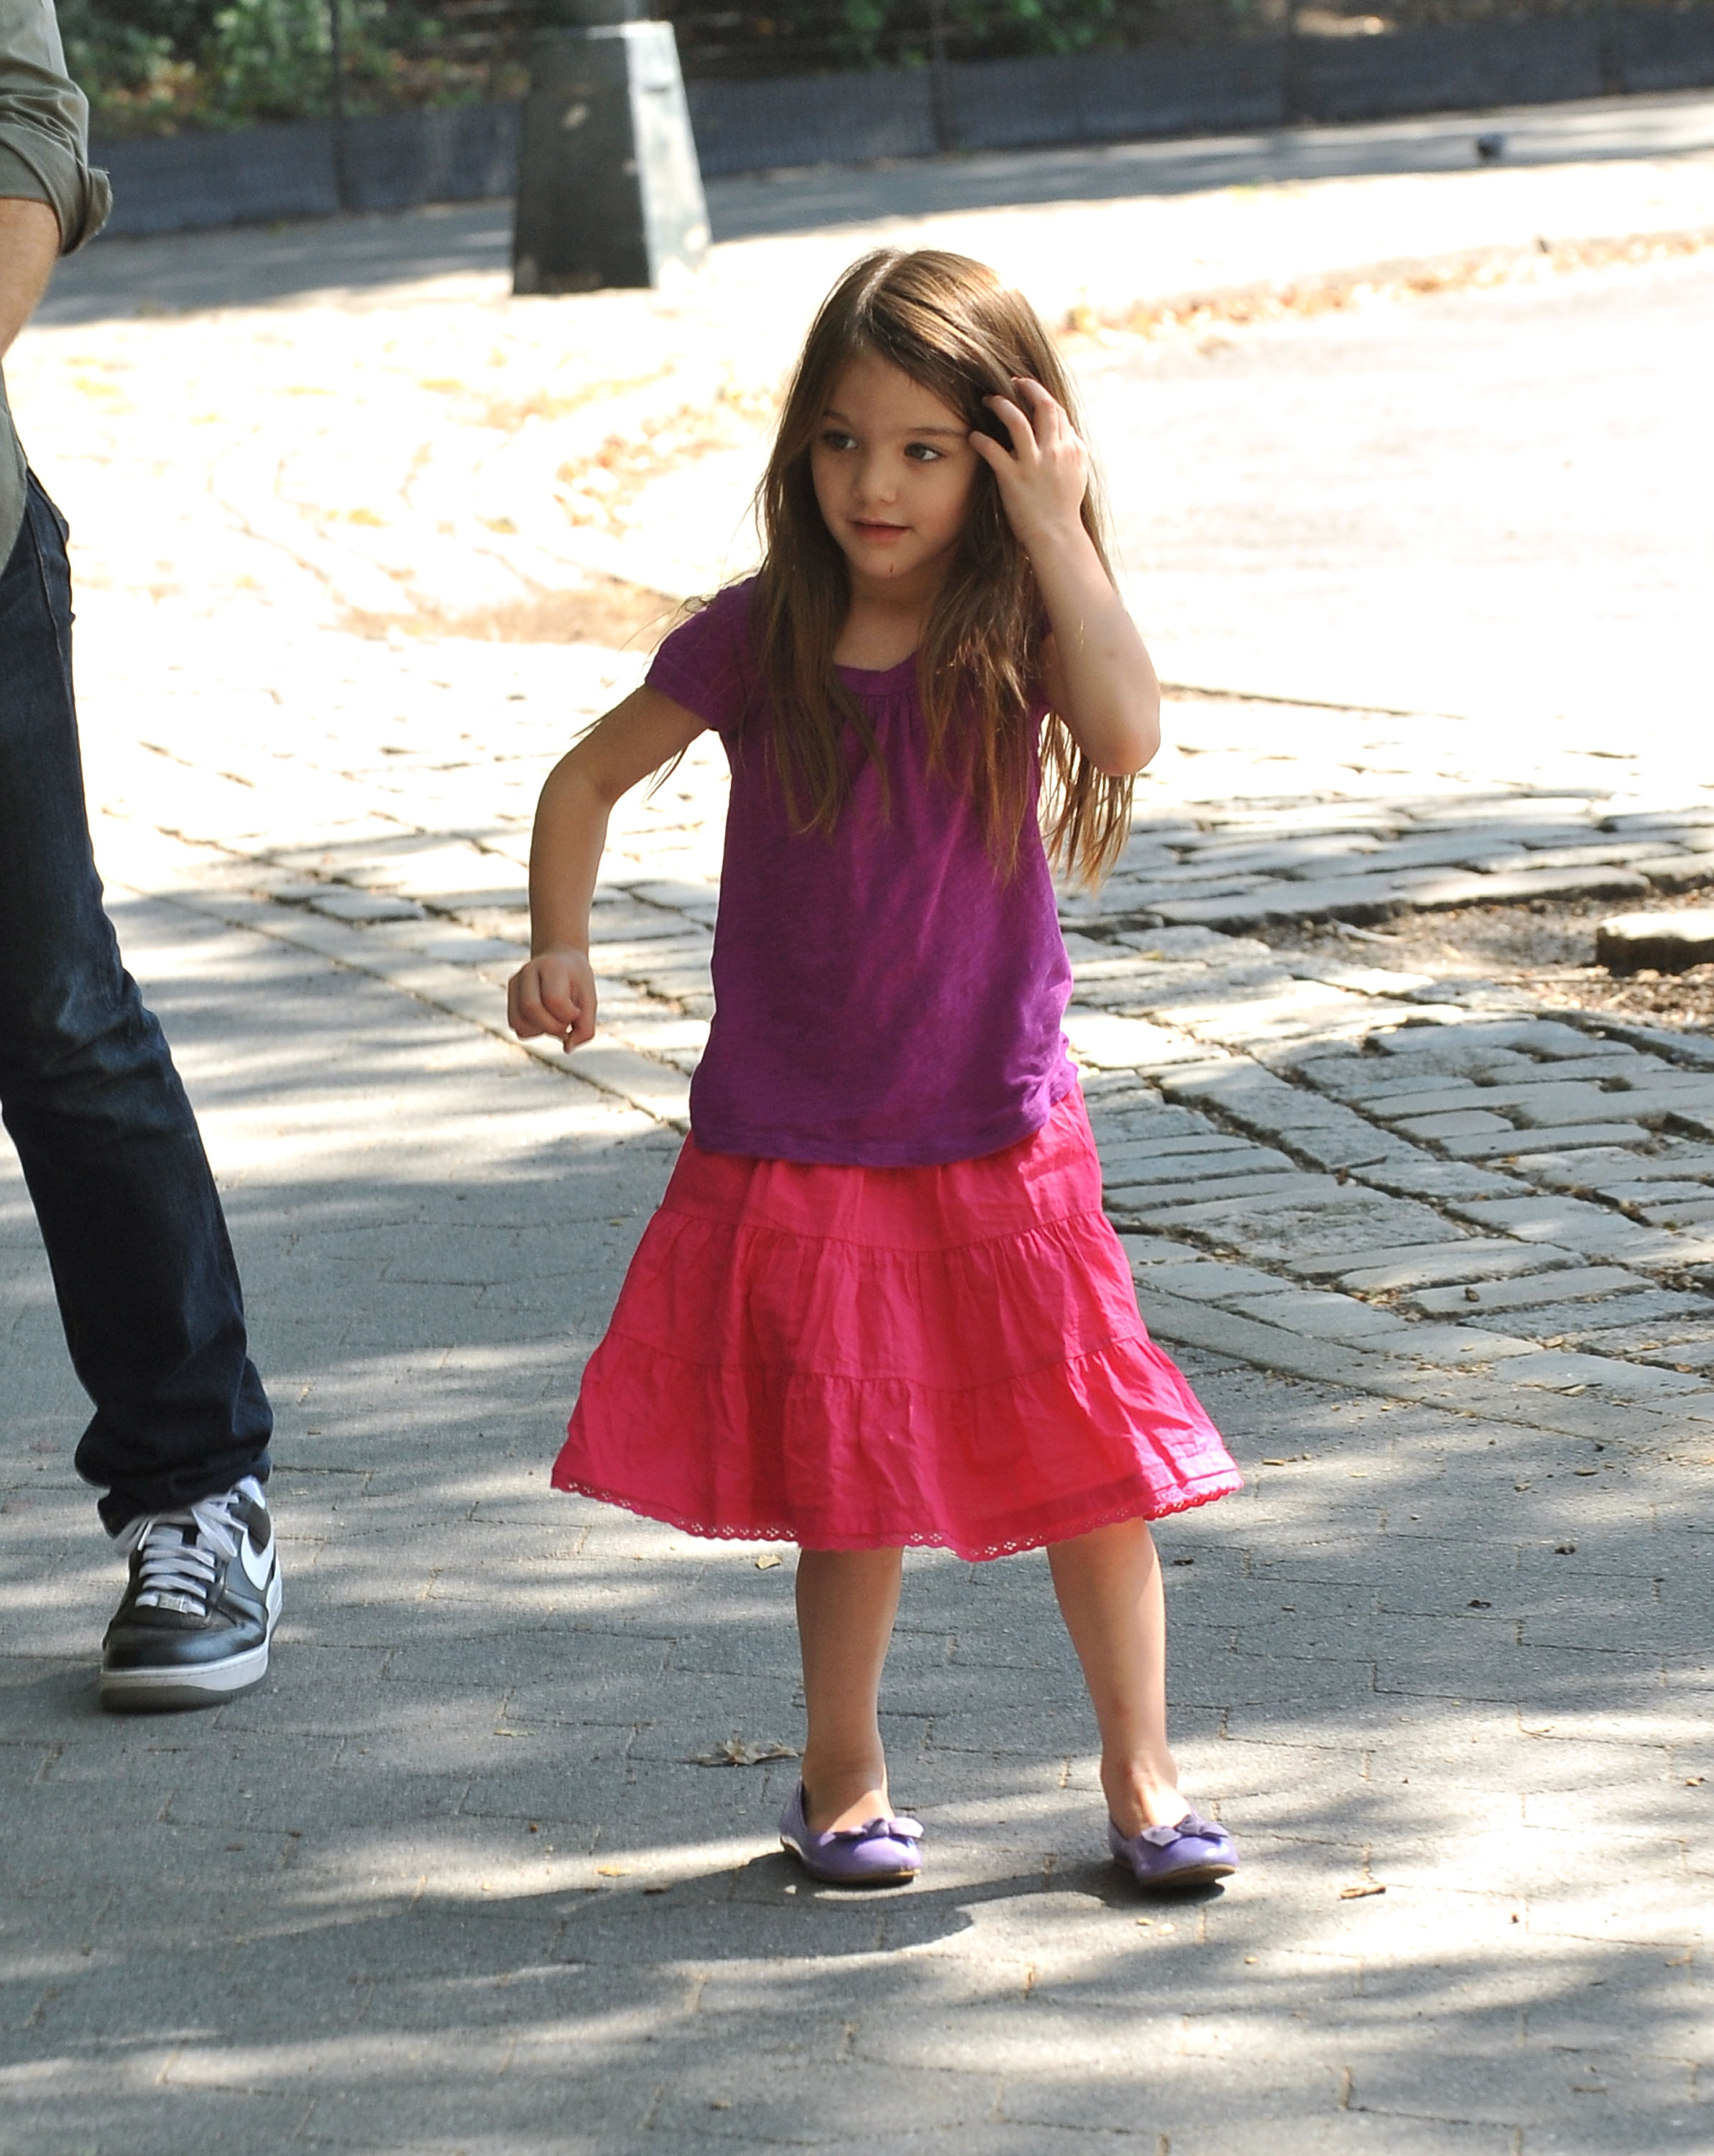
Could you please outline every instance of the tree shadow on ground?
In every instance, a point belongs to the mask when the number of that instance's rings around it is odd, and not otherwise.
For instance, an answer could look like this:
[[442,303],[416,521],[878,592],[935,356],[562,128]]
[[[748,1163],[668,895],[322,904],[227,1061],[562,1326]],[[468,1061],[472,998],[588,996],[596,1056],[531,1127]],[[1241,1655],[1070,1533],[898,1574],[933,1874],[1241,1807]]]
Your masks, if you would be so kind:
[[[793,1762],[703,1766],[735,1731],[760,1750],[798,1735],[789,1567],[548,1492],[546,1473],[573,1383],[673,1149],[625,1111],[371,981],[144,907],[126,918],[132,958],[182,1050],[218,1163],[282,1419],[276,1481],[289,1601],[267,1685],[212,1714],[114,1719],[93,1708],[93,1658],[118,1574],[65,1465],[80,1417],[38,1297],[21,1318],[36,1391],[0,1450],[0,1774],[8,1787],[4,1975],[14,2129],[33,2152],[288,2147],[517,2152],[793,2145],[1033,2153],[1094,2136],[1181,2152],[1695,2149],[1706,2140],[1691,2076],[1707,2019],[1693,1953],[1706,1928],[1705,1545],[1694,1478],[1667,1461],[1632,1457],[1597,1507],[1563,1471],[1573,1440],[1351,1398],[1203,1358],[1192,1372],[1255,1480],[1244,1496],[1160,1528],[1172,1592],[1177,1729],[1188,1780],[1242,1836],[1247,1865],[1224,1894],[1163,1905],[1104,1864],[1091,1725],[1039,1556],[984,1567],[913,1557],[886,1697],[897,1797],[927,1818],[931,1870],[917,1887],[869,1897],[813,1891],[772,1848]],[[8,1183],[8,1279],[29,1287],[17,1184]]]

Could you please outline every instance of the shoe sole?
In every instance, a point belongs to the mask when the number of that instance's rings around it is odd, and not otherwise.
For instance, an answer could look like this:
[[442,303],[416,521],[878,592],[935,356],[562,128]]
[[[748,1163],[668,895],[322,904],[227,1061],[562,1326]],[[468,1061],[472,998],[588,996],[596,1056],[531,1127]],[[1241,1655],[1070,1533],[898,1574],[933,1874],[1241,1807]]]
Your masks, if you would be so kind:
[[98,1699],[104,1710],[120,1712],[168,1712],[213,1707],[253,1688],[263,1681],[268,1670],[272,1635],[278,1623],[284,1599],[280,1575],[276,1567],[267,1591],[268,1636],[259,1645],[220,1661],[201,1665],[146,1667],[100,1671]]
[[1234,1874],[1239,1867],[1234,1862],[1212,1862],[1190,1866],[1150,1878],[1141,1877],[1123,1859],[1115,1859],[1116,1863],[1142,1887],[1155,1890],[1173,1890],[1194,1887],[1215,1883]]
[[889,1871],[870,1871],[856,1875],[829,1872],[814,1866],[795,1844],[782,1837],[781,1848],[796,1860],[809,1877],[819,1883],[846,1887],[895,1885],[913,1881],[921,1876],[921,1866]]

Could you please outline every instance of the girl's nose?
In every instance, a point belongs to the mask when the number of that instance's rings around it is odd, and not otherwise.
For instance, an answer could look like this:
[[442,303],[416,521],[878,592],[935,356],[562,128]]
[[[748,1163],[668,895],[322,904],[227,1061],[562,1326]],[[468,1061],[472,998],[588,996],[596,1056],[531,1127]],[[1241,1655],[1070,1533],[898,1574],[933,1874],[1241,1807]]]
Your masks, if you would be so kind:
[[892,500],[895,490],[890,472],[885,459],[878,457],[865,457],[859,464],[854,489],[858,500],[863,503],[880,504]]

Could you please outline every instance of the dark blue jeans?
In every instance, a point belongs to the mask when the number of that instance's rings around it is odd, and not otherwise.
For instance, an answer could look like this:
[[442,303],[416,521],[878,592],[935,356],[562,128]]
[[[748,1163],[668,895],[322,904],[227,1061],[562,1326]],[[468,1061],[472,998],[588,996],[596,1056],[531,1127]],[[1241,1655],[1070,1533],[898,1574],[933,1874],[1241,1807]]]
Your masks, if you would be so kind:
[[272,1412],[248,1351],[240,1290],[225,1223],[192,1111],[160,1029],[122,965],[92,857],[84,794],[71,670],[71,595],[64,521],[33,478],[23,528],[0,578],[0,1111],[18,1151],[49,1257],[71,1360],[96,1409],[75,1454],[79,1473],[105,1491],[99,1510],[111,1531],[141,1512],[181,1507],[267,1469]]

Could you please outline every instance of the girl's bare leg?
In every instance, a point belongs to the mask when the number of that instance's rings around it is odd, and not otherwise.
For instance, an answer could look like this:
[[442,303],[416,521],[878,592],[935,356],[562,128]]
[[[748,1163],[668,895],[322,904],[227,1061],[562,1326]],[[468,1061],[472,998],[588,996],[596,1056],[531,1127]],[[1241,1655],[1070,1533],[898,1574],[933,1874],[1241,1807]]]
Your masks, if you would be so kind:
[[1175,1824],[1190,1808],[1178,1789],[1177,1768],[1167,1741],[1164,1596],[1159,1564],[1146,1522],[1139,1519],[1115,1524],[1049,1548],[1048,1553],[1059,1605],[1085,1676],[1102,1739],[1101,1779],[1112,1819],[1123,1835],[1132,1837],[1146,1825]]
[[885,1756],[878,1722],[878,1691],[900,1597],[902,1553],[900,1550],[839,1551],[802,1549],[796,1573],[796,1599],[808,1728],[801,1763],[808,1825],[816,1833],[860,1825],[890,1812]]

